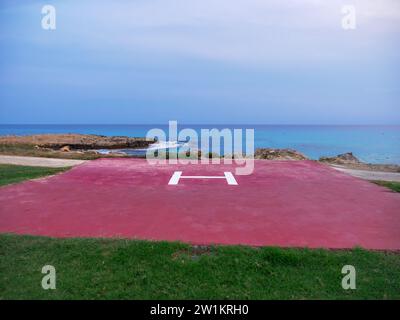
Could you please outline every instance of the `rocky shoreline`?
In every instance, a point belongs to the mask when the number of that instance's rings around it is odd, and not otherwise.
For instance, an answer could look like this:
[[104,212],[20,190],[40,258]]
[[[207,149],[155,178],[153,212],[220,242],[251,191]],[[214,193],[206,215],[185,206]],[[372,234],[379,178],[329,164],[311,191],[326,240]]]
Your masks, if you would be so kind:
[[400,165],[382,164],[375,164],[365,163],[361,161],[350,152],[342,154],[332,157],[320,157],[319,162],[350,169],[363,170],[370,171],[393,172],[400,172]]
[[[144,149],[156,141],[143,138],[134,138],[123,136],[113,136],[111,137],[99,135],[83,134],[40,134],[38,135],[19,136],[13,135],[0,137],[0,154],[6,155],[27,156],[55,158],[92,160],[103,157],[119,157],[128,156],[118,152],[119,149]],[[116,150],[107,154],[101,154],[96,150],[101,149]]]
[[[129,155],[120,152],[119,149],[144,149],[155,142],[154,140],[149,140],[145,138],[133,138],[125,136],[108,136],[85,134],[42,134],[38,135],[18,136],[0,136],[0,154],[6,155],[27,156],[32,156],[54,158],[77,159],[95,159],[103,157],[129,157]],[[389,172],[400,172],[400,165],[371,164],[362,162],[350,152],[331,157],[321,157],[318,161],[329,165],[352,169],[363,170]],[[310,160],[307,156],[298,151],[287,148],[282,149],[264,148],[256,148],[254,156],[255,159],[274,160]],[[110,150],[110,152],[101,154],[97,150],[102,149]],[[219,157],[219,155],[213,155],[209,157]],[[198,156],[201,157],[201,152],[198,152]]]
[[83,134],[39,134],[41,135],[18,136],[4,136],[0,137],[0,144],[24,144],[33,145],[37,148],[47,148],[55,150],[62,149],[61,151],[79,150],[102,149],[140,148],[145,148],[156,141],[152,140],[149,140],[145,138],[134,138],[123,136],[111,136],[111,137],[99,135]]
[[295,150],[287,148],[285,149],[262,148],[261,148],[257,148],[255,151],[254,156],[255,159],[276,160],[308,160],[308,157],[307,157],[303,154]]
[[[91,160],[100,158],[121,157],[128,156],[118,152],[119,149],[144,149],[156,141],[143,138],[133,138],[122,136],[117,136],[109,137],[100,135],[86,134],[75,134],[70,133],[66,134],[44,134],[21,136],[12,135],[8,136],[0,136],[0,154],[5,155],[36,157],[66,159]],[[108,154],[100,154],[97,150],[101,149],[114,150]]]

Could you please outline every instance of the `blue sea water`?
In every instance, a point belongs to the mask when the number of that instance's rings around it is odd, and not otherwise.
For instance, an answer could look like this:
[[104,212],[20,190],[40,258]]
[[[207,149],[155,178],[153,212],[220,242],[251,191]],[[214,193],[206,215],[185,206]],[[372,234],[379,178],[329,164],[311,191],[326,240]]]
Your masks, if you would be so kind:
[[[373,163],[400,164],[400,126],[348,126],[284,125],[184,125],[178,124],[178,130],[186,128],[195,129],[199,134],[201,129],[223,128],[236,129],[255,129],[255,147],[292,148],[301,152],[313,159],[317,159],[322,156],[331,156],[346,152],[351,152],[363,161]],[[0,135],[23,135],[47,133],[77,133],[94,134],[110,136],[121,136],[144,137],[149,129],[158,128],[168,131],[168,125],[0,125]]]

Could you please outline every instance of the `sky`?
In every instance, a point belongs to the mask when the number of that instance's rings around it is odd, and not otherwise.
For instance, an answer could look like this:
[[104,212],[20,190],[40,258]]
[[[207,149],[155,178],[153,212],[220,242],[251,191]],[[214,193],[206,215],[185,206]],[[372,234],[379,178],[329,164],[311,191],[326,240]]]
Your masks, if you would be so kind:
[[[166,124],[170,120],[176,120],[180,123],[224,124],[400,124],[400,1],[394,0],[135,0],[38,1],[34,0],[18,1],[0,0],[0,124]],[[48,4],[56,8],[56,30],[42,29],[42,7]],[[356,29],[342,28],[342,5],[353,5],[356,11]]]

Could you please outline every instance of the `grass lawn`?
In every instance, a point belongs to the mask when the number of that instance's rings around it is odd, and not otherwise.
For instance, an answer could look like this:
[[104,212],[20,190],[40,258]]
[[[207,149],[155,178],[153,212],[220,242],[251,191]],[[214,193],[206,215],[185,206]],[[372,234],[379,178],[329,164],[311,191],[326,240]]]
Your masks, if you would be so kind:
[[[294,249],[236,247],[232,246],[194,247],[181,243],[102,239],[56,239],[40,237],[0,235],[0,299],[192,299],[358,299],[400,299],[400,255],[391,253],[371,252],[360,249],[341,251]],[[57,290],[43,290],[41,286],[41,268],[47,264],[53,265],[56,269],[57,277]],[[341,268],[347,264],[353,265],[357,272],[357,290],[343,290],[341,286]]]
[[[101,239],[59,239],[1,234],[0,239],[0,299],[400,299],[400,254],[373,252],[360,249],[338,251],[301,249],[259,248],[232,246],[195,247],[180,243]],[[60,172],[67,169],[0,165],[0,185]],[[41,285],[42,275],[41,270],[46,263],[56,267],[57,279],[57,290],[42,290]],[[357,273],[357,290],[346,290],[341,287],[342,274],[341,270],[344,265],[354,265]]]
[[375,180],[377,181],[372,181],[372,182],[381,186],[387,187],[388,188],[396,192],[400,192],[400,182],[389,181],[385,181]]
[[51,175],[68,170],[70,168],[54,168],[42,167],[20,166],[16,165],[0,164],[0,186],[12,183],[20,182],[24,180],[37,178],[49,175]]

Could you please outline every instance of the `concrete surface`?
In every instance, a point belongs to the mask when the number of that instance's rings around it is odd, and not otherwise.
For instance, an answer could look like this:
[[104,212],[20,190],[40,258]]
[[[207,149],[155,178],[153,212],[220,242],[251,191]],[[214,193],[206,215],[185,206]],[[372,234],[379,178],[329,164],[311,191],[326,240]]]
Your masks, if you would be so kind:
[[143,159],[100,159],[85,163],[59,175],[0,188],[0,232],[65,237],[119,237],[161,240],[179,240],[196,244],[242,244],[260,246],[350,248],[356,245],[372,249],[400,249],[400,194],[312,161],[256,161],[254,174],[247,176],[235,176],[238,185],[229,185],[226,179],[180,179],[177,185],[168,185],[174,172],[179,171],[185,176],[224,176],[224,172],[234,172],[234,165],[166,165],[150,166]]
[[36,157],[14,156],[0,155],[0,164],[8,164],[19,165],[30,166],[53,167],[66,167],[78,165],[87,161],[85,160],[61,159],[50,158]]

